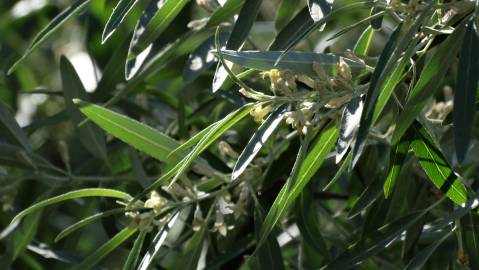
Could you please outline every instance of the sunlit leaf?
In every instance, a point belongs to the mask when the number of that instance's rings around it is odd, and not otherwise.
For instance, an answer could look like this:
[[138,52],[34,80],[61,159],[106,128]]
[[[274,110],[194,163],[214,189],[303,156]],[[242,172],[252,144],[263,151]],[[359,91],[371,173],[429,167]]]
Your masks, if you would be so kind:
[[125,200],[131,199],[130,195],[121,191],[111,189],[99,188],[88,188],[86,189],[82,189],[65,193],[37,203],[29,207],[18,214],[12,219],[12,223],[18,220],[20,220],[27,215],[45,207],[54,204],[67,200],[76,198],[87,197],[110,197]]
[[135,120],[97,105],[84,102],[79,100],[75,100],[76,104],[80,107],[80,111],[106,131],[139,150],[148,154],[161,161],[168,162],[173,162],[177,161],[182,157],[178,156],[169,156],[170,152],[179,146],[178,142],[164,134]]
[[286,106],[285,105],[278,107],[275,111],[271,113],[254,134],[238,158],[238,159],[233,170],[232,177],[233,180],[237,179],[244,171],[257,154],[261,149],[271,135],[276,129],[282,121]]
[[130,45],[126,66],[126,78],[129,79],[135,75],[143,63],[151,48],[152,44],[161,34],[189,1],[190,0],[151,0],[148,6],[143,13],[136,26]]
[[429,133],[425,127],[416,122],[412,127],[415,137],[411,142],[411,147],[419,162],[426,173],[435,186],[440,189],[454,202],[459,205],[465,203],[468,197],[466,189],[461,179],[451,168]]
[[116,29],[122,22],[137,2],[137,0],[119,0],[110,17],[104,29],[102,36],[102,43],[105,43],[108,38],[113,34]]

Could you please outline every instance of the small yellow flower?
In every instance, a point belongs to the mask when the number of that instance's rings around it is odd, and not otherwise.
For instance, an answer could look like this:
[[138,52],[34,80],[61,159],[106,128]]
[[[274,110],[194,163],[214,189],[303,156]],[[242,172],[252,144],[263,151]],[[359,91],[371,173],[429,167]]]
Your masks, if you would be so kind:
[[272,110],[272,107],[268,105],[269,106],[264,107],[263,108],[261,104],[258,104],[250,113],[250,115],[254,118],[255,122],[259,123],[263,123],[262,122],[265,116],[269,114]]

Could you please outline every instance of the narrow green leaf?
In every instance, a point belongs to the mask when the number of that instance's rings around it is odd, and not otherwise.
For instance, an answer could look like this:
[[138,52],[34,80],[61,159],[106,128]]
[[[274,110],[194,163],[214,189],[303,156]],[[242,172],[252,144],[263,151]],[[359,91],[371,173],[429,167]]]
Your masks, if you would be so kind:
[[336,258],[324,267],[321,269],[336,270],[340,270],[351,269],[357,264],[384,250],[385,247],[391,244],[391,241],[412,225],[424,215],[427,211],[427,209],[416,213],[412,213],[379,228],[368,241],[361,240],[357,242]]
[[434,252],[455,230],[454,228],[443,235],[440,239],[436,240],[430,245],[416,254],[413,258],[404,269],[407,270],[418,270],[423,269],[424,266]]
[[207,235],[207,226],[202,226],[199,231],[195,232],[188,242],[185,249],[183,253],[184,260],[178,261],[178,262],[173,269],[196,270],[198,265],[198,264],[202,251],[204,247],[204,242]]
[[[226,44],[226,49],[233,50],[239,50],[247,38],[249,33],[258,14],[262,0],[247,0],[244,4],[233,27],[231,34]],[[228,73],[226,68],[230,69],[233,67],[229,62],[227,67],[223,67],[222,63],[219,63],[216,70],[213,80],[212,91],[215,92],[220,89],[220,88],[228,77]]]
[[178,142],[166,135],[158,131],[135,120],[107,109],[100,106],[77,100],[73,101],[80,107],[80,111],[99,126],[119,139],[139,150],[161,161],[172,163],[176,162],[181,159],[181,156],[169,156],[170,152],[179,146]]
[[336,33],[329,37],[328,40],[332,40],[362,25],[375,20],[376,19],[383,16],[385,13],[385,11],[383,11],[376,14],[372,15],[354,23],[343,28]]
[[342,176],[346,171],[349,167],[352,157],[352,153],[351,150],[343,161],[340,167],[333,177],[333,179],[322,188],[322,191],[325,191],[332,187]]
[[245,40],[246,40],[256,18],[259,13],[262,0],[247,0],[243,5],[236,21],[226,46],[227,49],[234,50],[240,49]]
[[133,35],[130,45],[128,56],[127,58],[125,74],[127,79],[131,79],[137,72],[143,63],[151,48],[152,43],[157,39],[188,2],[190,0],[151,0],[148,6],[143,13],[136,26]]
[[[278,59],[278,61],[291,51],[291,49],[317,29],[326,23],[338,16],[343,16],[346,12],[355,11],[361,8],[366,8],[371,5],[371,1],[354,1],[354,2],[332,10],[330,14],[315,22],[307,14],[309,13],[308,9],[304,9],[306,13],[300,12],[292,21],[291,26],[288,24],[277,36],[273,42],[269,47],[269,50],[282,50],[282,53]],[[300,16],[308,16],[307,18],[297,18]]]
[[221,23],[230,20],[236,14],[240,11],[245,1],[246,0],[227,0],[223,6],[215,10],[209,18],[205,28],[215,27],[219,25]]
[[295,12],[296,11],[297,11],[299,7],[302,7],[302,1],[298,0],[281,0],[276,11],[275,20],[275,26],[276,30],[280,30],[284,28],[288,23],[290,20],[294,18]]
[[465,30],[461,23],[456,28],[453,34],[449,35],[445,41],[439,45],[434,54],[428,60],[425,64],[418,81],[410,93],[403,110],[399,116],[397,121],[396,128],[391,141],[392,144],[396,144],[416,118],[419,115],[431,96],[433,96],[449,68],[452,64],[456,54],[460,47],[464,30]]
[[[275,235],[271,234],[267,238],[262,246],[257,248],[256,255],[260,269],[269,270],[282,270],[286,269],[284,265],[283,258],[280,247],[276,238]],[[254,216],[255,236],[257,240],[257,243],[260,242],[262,224],[263,224],[266,215],[265,211],[258,201],[255,201]]]
[[374,31],[372,27],[368,26],[362,33],[355,45],[353,49],[353,51],[356,55],[361,56],[367,56],[371,43],[372,39],[374,35]]
[[466,202],[468,197],[466,189],[462,181],[451,168],[426,128],[417,122],[415,122],[412,127],[415,137],[411,143],[411,147],[421,166],[435,186],[445,192],[448,198],[460,205]]
[[197,144],[200,140],[214,128],[219,122],[220,121],[216,122],[215,122],[197,133],[185,142],[173,150],[170,154],[171,155],[178,155],[183,152]]
[[27,217],[21,225],[15,232],[13,236],[13,253],[12,260],[16,260],[27,248],[30,242],[33,240],[38,228],[39,223],[42,215],[42,211],[39,211]]
[[284,113],[287,105],[283,105],[274,110],[262,124],[254,134],[238,158],[232,173],[232,180],[236,179],[242,174],[249,164],[254,158],[271,135],[281,123],[283,119]]
[[75,126],[80,141],[89,152],[95,156],[104,160],[107,160],[107,153],[105,140],[101,131],[99,128],[91,123],[86,123],[82,126],[78,126],[81,121],[85,118],[73,102],[73,99],[87,99],[87,94],[81,81],[74,67],[66,57],[62,56],[60,62],[60,68],[62,80],[63,92],[66,109]]
[[[327,16],[331,13],[334,0],[308,0],[308,6],[311,18],[312,18],[314,22],[316,22],[320,21],[323,17]],[[325,24],[321,27],[324,28]]]
[[479,48],[479,39],[477,31],[475,28],[474,20],[471,19],[468,24],[460,52],[455,92],[454,93],[454,109],[453,113],[454,125],[455,154],[460,164],[464,161],[470,143],[472,127],[474,123],[476,91],[479,78],[479,51],[476,49]]
[[392,191],[406,157],[409,149],[410,143],[408,139],[403,138],[397,145],[393,146],[390,156],[390,164],[385,182],[383,188],[385,197],[388,198]]
[[[291,52],[283,57],[280,62],[276,63],[276,61],[282,52],[278,51],[240,51],[222,50],[222,57],[226,60],[242,66],[263,71],[267,71],[274,68],[295,70],[294,71],[299,74],[312,75],[312,76],[316,75],[313,69],[313,62],[317,62],[323,66],[326,72],[332,73],[334,69],[339,61],[339,56],[332,54],[325,54],[305,52]],[[346,58],[345,59],[346,63],[354,70],[365,68],[365,65]]]
[[[217,61],[214,56],[212,52],[215,48],[215,43],[214,36],[211,36],[189,56],[188,61],[183,72],[183,78],[186,82],[190,82],[194,80],[199,77],[202,73],[211,67]],[[220,33],[219,37],[221,46],[225,44],[228,39],[229,33]]]
[[93,253],[86,258],[81,264],[78,265],[73,269],[78,270],[83,270],[90,269],[102,260],[106,256],[118,247],[135,233],[139,229],[130,227],[126,227],[107,242],[100,247]]
[[365,98],[364,107],[361,116],[359,128],[358,130],[355,144],[352,150],[353,152],[351,167],[354,167],[365,145],[369,130],[372,124],[374,110],[379,94],[380,88],[382,81],[379,79],[383,76],[384,70],[395,49],[402,26],[402,24],[399,24],[391,35],[382,52],[372,75],[368,91]]
[[124,265],[123,270],[132,270],[136,269],[136,265],[138,264],[139,256],[140,255],[147,232],[145,231],[140,231],[134,243],[133,247],[132,247],[128,256],[127,260]]
[[147,270],[153,261],[155,256],[157,255],[161,247],[165,241],[167,236],[171,229],[174,225],[180,213],[176,213],[158,232],[155,236],[151,243],[151,244],[147,252],[144,256],[139,265],[137,268],[139,270]]
[[460,235],[461,235],[465,251],[469,258],[469,264],[472,270],[473,269],[479,268],[479,219],[477,215],[469,210],[461,219],[460,222],[461,228],[460,226],[461,231]]
[[305,7],[287,24],[283,27],[281,29],[274,39],[272,43],[269,45],[268,50],[274,51],[283,49],[289,45],[294,39],[301,35],[301,30],[310,28],[314,23],[314,22],[309,14],[309,8]]
[[359,127],[359,123],[361,115],[363,108],[363,102],[361,96],[356,96],[349,101],[345,107],[341,118],[340,133],[336,147],[336,163],[340,162],[350,146]]
[[37,34],[29,46],[24,54],[20,59],[16,61],[8,71],[8,74],[10,74],[15,70],[17,66],[21,63],[38,47],[45,42],[48,37],[50,36],[57,30],[67,21],[71,18],[84,10],[87,6],[90,0],[78,0],[64,10],[59,14],[44,28]]
[[119,209],[114,209],[102,212],[92,215],[77,222],[71,225],[64,229],[55,237],[54,241],[57,242],[74,232],[93,222],[102,218],[105,217],[124,212],[124,208],[117,208]]
[[176,175],[172,182],[176,181],[177,177],[183,174],[195,159],[225,132],[251,112],[254,107],[254,104],[247,104],[231,113],[221,120],[204,136],[186,157],[179,163],[178,162],[179,167],[176,172]]
[[298,199],[295,210],[296,222],[303,238],[306,243],[311,247],[312,247],[316,254],[330,261],[331,255],[329,251],[325,241],[322,235],[319,224],[318,214],[313,197],[314,187],[310,184],[308,189],[307,187],[301,194]]
[[109,197],[127,200],[131,199],[131,196],[128,194],[117,190],[101,188],[88,188],[69,192],[37,203],[24,210],[18,214],[12,219],[12,223],[21,219],[25,216],[47,206],[60,202],[71,199],[85,197]]
[[335,127],[329,127],[321,133],[319,138],[306,156],[301,164],[297,173],[292,173],[292,176],[287,181],[276,198],[265,219],[261,235],[262,242],[278,223],[309,181],[314,175],[320,167],[334,146],[339,134],[339,130]]
[[28,152],[32,152],[32,149],[29,141],[26,135],[21,128],[7,107],[7,104],[0,100],[0,122],[16,141]]
[[102,36],[102,43],[105,43],[107,39],[111,36],[131,10],[137,2],[139,0],[119,0],[110,17],[104,29]]
[[407,73],[405,69],[406,65],[410,63],[410,59],[415,52],[415,47],[416,42],[412,42],[412,43],[406,51],[403,56],[399,61],[399,62],[391,72],[389,76],[386,79],[382,86],[375,108],[373,118],[373,123],[377,122],[381,114],[394,91],[401,81],[403,80]]
[[372,183],[370,183],[362,193],[359,198],[355,203],[351,210],[350,210],[348,214],[348,218],[352,218],[359,214],[368,207],[379,198],[382,192],[383,183],[384,183],[382,178],[380,177],[376,177]]
[[92,94],[92,101],[103,101],[107,99],[114,91],[117,84],[124,81],[124,64],[126,60],[128,47],[129,47],[129,38],[123,38],[120,44],[116,44],[115,43],[116,47],[111,56],[105,67],[102,71],[102,75],[97,85],[96,90]]

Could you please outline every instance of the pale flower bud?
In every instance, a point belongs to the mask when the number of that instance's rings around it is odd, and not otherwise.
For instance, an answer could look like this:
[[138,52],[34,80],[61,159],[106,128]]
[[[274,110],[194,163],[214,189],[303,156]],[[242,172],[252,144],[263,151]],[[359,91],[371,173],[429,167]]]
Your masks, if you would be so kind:
[[168,202],[166,198],[160,196],[158,192],[154,191],[152,191],[150,195],[150,198],[144,203],[144,207],[147,208],[152,208],[156,215],[157,215],[160,213],[164,205]]
[[262,122],[265,116],[269,114],[272,110],[272,107],[270,106],[262,107],[261,103],[260,105],[259,103],[250,113],[250,115],[254,117],[255,122],[259,123],[263,123]]

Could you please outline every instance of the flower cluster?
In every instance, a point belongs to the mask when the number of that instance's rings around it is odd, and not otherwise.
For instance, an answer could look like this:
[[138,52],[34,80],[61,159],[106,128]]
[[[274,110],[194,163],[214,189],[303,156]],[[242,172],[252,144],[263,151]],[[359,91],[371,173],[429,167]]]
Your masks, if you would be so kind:
[[[312,68],[316,75],[311,77],[305,74],[296,74],[289,70],[283,70],[273,69],[262,73],[262,79],[269,78],[270,82],[270,90],[278,100],[289,102],[294,109],[284,114],[286,122],[299,132],[305,133],[313,124],[314,117],[320,108],[332,109],[332,112],[339,111],[352,97],[362,94],[354,85],[351,70],[345,59],[341,56],[335,68],[334,75],[328,75],[321,64],[314,62]],[[273,109],[271,104],[265,105],[260,103],[250,113],[256,122],[261,123],[264,119]]]
[[171,214],[167,214],[160,217],[161,213],[168,201],[167,199],[159,195],[159,193],[155,191],[152,191],[148,200],[144,203],[138,202],[135,204],[135,208],[145,208],[148,210],[143,212],[137,211],[127,211],[126,216],[132,219],[132,226],[136,227],[142,231],[151,232],[154,226],[162,227],[166,224],[171,217]]

